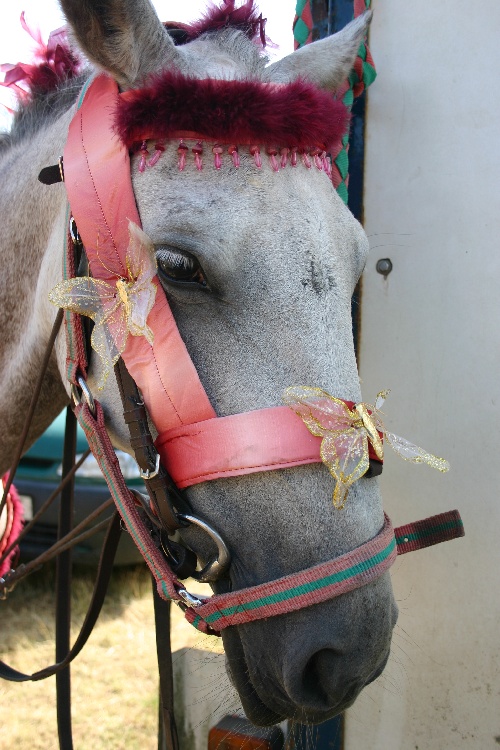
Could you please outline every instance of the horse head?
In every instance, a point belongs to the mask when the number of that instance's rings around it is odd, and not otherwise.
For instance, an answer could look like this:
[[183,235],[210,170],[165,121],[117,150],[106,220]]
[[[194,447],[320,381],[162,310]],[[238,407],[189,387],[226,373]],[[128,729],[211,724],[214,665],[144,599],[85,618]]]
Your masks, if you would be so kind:
[[[132,183],[142,229],[154,249],[158,279],[204,389],[217,416],[228,416],[281,405],[284,390],[298,383],[320,388],[340,399],[358,403],[361,398],[352,334],[351,297],[365,263],[369,243],[362,229],[334,190],[322,150],[279,149],[290,144],[261,139],[253,144],[244,133],[255,125],[239,120],[233,137],[213,137],[218,115],[198,107],[196,127],[176,123],[175,134],[149,132],[139,113],[133,122],[134,92],[148,90],[152,102],[148,117],[176,97],[184,108],[190,85],[196,87],[192,108],[210,91],[225,118],[234,87],[249,101],[262,94],[262,121],[274,138],[284,121],[291,135],[308,116],[306,93],[333,93],[348,75],[371,18],[367,13],[338,33],[268,65],[247,30],[259,22],[251,1],[238,24],[219,23],[196,34],[181,29],[188,42],[177,46],[147,0],[60,1],[80,47],[91,62],[114,79],[122,93],[124,113],[116,128],[130,150]],[[319,723],[350,706],[362,688],[380,674],[387,660],[397,610],[387,572],[370,584],[305,609],[228,628],[223,634],[230,675],[240,694],[247,715],[256,723],[270,724],[288,717]],[[344,509],[332,508],[333,479],[323,464],[311,463],[189,485],[186,494],[193,511],[218,530],[231,551],[231,563],[226,579],[214,583],[214,591],[242,589],[294,573],[347,553],[377,535],[385,522],[376,479],[363,476],[351,486]],[[104,363],[94,355],[87,381],[102,403],[114,445],[131,452],[119,397],[111,377],[100,392]],[[190,529],[181,534],[202,560],[211,554],[205,536]],[[279,92],[295,92],[296,105],[287,106]],[[57,268],[43,266],[43,275],[55,284]],[[227,3],[222,18],[235,14],[234,3]],[[64,376],[65,354],[60,353],[59,368]],[[167,84],[174,88],[171,99],[165,93]]]

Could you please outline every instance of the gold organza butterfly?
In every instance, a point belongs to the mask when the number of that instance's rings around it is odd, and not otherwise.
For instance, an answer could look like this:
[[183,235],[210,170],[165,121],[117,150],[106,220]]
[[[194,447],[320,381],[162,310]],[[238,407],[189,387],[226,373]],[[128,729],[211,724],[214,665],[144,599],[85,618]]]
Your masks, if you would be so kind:
[[383,443],[378,432],[383,434],[394,451],[404,459],[416,464],[425,463],[442,472],[448,471],[450,467],[447,461],[428,453],[419,447],[385,429],[379,412],[389,392],[384,390],[378,394],[374,405],[359,403],[351,410],[345,402],[332,396],[322,389],[303,386],[294,386],[284,391],[283,400],[303,421],[312,434],[322,438],[320,453],[321,458],[336,481],[333,497],[333,503],[336,508],[344,508],[349,487],[362,476],[369,468],[368,442],[370,442],[378,458],[383,459]]
[[91,338],[92,347],[100,356],[104,365],[104,373],[97,388],[102,389],[111,370],[123,353],[129,333],[135,336],[144,336],[151,345],[153,344],[153,332],[147,324],[147,319],[154,304],[157,287],[151,282],[157,271],[153,245],[147,235],[134,223],[129,222],[129,244],[126,257],[126,277],[117,277],[115,284],[90,277],[73,278],[60,282],[49,294],[50,301],[59,307],[90,317],[95,323]]

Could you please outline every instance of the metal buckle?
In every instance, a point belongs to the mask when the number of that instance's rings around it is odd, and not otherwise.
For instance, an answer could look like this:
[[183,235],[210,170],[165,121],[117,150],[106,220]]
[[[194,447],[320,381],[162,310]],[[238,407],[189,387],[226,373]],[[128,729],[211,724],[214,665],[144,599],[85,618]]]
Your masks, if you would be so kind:
[[[94,417],[96,416],[96,411],[95,402],[92,393],[89,388],[86,382],[82,376],[78,376],[77,380],[83,396],[91,412]],[[76,406],[82,403],[82,399],[78,392],[76,386],[72,382],[71,387],[71,395]]]
[[158,475],[160,467],[160,454],[158,453],[156,457],[155,466],[153,471],[149,470],[143,471],[139,466],[140,472],[140,477],[144,480],[149,480],[154,478]]
[[69,222],[69,230],[72,241],[74,246],[81,244],[81,239],[77,227],[75,220],[73,216],[71,216]]
[[191,608],[195,608],[202,605],[203,601],[192,595],[185,589],[181,589],[177,591],[179,595],[182,598],[183,602],[187,607]]
[[[0,600],[6,600],[9,593],[10,593],[14,590],[16,583],[14,583],[9,586],[9,579],[16,573],[16,569],[11,569],[5,573],[3,577],[0,577]],[[23,564],[20,568],[24,568]]]

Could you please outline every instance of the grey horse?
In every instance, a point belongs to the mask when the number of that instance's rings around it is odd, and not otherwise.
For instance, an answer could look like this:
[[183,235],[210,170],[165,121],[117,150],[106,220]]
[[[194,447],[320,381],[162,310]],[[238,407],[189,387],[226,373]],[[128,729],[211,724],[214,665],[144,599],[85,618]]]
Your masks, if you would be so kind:
[[[363,230],[337,195],[325,172],[303,166],[274,172],[266,160],[260,170],[243,156],[241,169],[177,169],[177,145],[169,142],[156,168],[138,172],[138,154],[132,160],[133,186],[143,228],[159,255],[174,266],[188,258],[197,265],[207,285],[162,282],[180,331],[217,415],[227,415],[280,404],[283,391],[293,384],[315,385],[344,400],[362,401],[352,338],[350,303],[352,292],[366,261],[368,242]],[[36,182],[40,169],[57,161],[62,151],[81,81],[63,86],[48,106],[32,105],[0,145],[2,273],[1,277],[0,410],[0,473],[8,468],[56,312],[47,295],[59,280],[65,224],[66,199],[63,185],[45,187]],[[264,726],[290,717],[307,722],[321,722],[349,707],[364,686],[379,676],[387,660],[397,612],[388,573],[369,585],[308,609],[230,628],[223,635],[229,671],[249,719]],[[351,489],[346,507],[341,512],[331,507],[332,477],[323,465],[314,465],[219,480],[191,487],[187,493],[194,510],[220,531],[232,552],[231,583],[235,590],[271,580],[343,554],[377,535],[384,522],[377,480],[362,477]],[[60,0],[77,43],[93,65],[114,77],[122,90],[139,87],[150,74],[169,68],[199,78],[255,80],[280,84],[302,78],[333,92],[348,75],[370,20],[367,13],[340,32],[270,64],[242,31],[228,28],[205,34],[184,46],[175,46],[148,0]],[[59,337],[28,442],[35,440],[68,401],[63,335]],[[114,446],[131,452],[117,390],[110,380],[99,395]],[[93,390],[100,377],[100,358],[94,357],[88,383]],[[203,558],[203,540],[192,534],[187,540]]]

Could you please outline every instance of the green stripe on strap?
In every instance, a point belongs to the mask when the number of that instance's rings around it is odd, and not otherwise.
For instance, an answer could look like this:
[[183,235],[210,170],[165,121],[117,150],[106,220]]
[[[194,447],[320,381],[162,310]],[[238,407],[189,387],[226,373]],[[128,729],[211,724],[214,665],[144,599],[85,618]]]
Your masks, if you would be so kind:
[[351,579],[374,568],[385,561],[393,551],[396,543],[393,537],[386,548],[370,558],[333,574],[321,578],[317,580],[295,586],[252,601],[243,602],[223,609],[210,615],[204,617],[205,621],[211,624],[222,618],[244,611],[254,610],[303,596],[308,594]]

